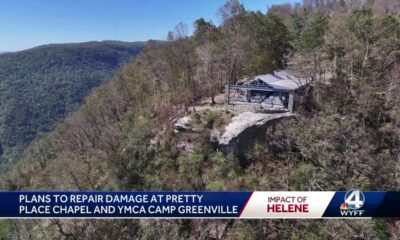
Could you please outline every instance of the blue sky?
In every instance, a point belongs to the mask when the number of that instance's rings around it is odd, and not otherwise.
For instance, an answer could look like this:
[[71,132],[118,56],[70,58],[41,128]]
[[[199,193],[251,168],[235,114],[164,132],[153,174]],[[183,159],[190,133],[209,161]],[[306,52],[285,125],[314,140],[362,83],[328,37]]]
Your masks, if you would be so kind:
[[[218,8],[224,4],[225,0],[0,0],[0,51],[16,51],[44,44],[53,43],[79,42],[95,40],[108,40],[141,41],[151,39],[165,39],[169,30],[173,30],[179,22],[187,23],[190,33],[195,19],[202,17],[218,24],[219,20],[216,14]],[[241,0],[247,10],[258,10],[265,12],[270,5],[288,2],[295,2],[299,0]]]

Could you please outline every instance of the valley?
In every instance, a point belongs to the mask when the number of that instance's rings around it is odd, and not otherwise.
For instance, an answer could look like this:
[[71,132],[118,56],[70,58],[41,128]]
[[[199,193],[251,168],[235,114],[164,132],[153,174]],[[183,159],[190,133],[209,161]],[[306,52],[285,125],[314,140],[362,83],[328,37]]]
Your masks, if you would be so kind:
[[16,160],[32,140],[51,130],[56,122],[66,117],[71,111],[76,110],[83,101],[86,95],[94,88],[110,78],[115,70],[139,53],[144,46],[143,42],[132,43],[112,41],[70,44],[55,44],[42,46],[18,52],[8,53],[0,55],[0,168],[5,169]]

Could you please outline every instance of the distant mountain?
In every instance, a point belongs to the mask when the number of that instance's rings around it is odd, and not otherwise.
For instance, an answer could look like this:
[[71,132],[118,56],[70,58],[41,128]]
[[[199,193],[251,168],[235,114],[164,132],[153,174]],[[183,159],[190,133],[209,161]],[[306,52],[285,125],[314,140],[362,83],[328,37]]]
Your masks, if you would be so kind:
[[45,45],[18,52],[0,54],[0,165],[9,162],[14,158],[37,136],[44,132],[49,131],[54,123],[65,116],[79,105],[90,90],[111,77],[113,72],[119,67],[141,51],[146,43],[142,42],[132,42],[105,41],[101,42],[92,42],[68,44],[55,44]]

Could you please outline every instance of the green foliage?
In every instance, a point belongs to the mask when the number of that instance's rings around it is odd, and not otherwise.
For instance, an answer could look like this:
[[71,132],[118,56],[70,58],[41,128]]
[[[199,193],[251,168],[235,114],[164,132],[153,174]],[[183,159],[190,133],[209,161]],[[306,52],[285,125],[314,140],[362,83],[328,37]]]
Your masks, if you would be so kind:
[[362,9],[364,10],[355,11],[347,20],[346,24],[350,31],[355,34],[356,38],[362,41],[370,41],[370,39],[374,37],[373,22],[373,14],[371,10],[369,9]]
[[3,240],[9,239],[10,236],[9,235],[10,226],[9,225],[9,220],[0,220],[0,239]]
[[300,164],[293,172],[291,177],[292,183],[291,181],[291,186],[295,189],[301,191],[308,191],[310,185],[309,181],[313,178],[312,174],[316,171],[316,168],[311,164]]
[[248,57],[244,65],[243,73],[246,75],[254,75],[272,71],[279,68],[283,68],[286,62],[286,57],[291,49],[291,45],[288,43],[291,41],[290,34],[287,28],[280,19],[273,15],[269,14],[265,15],[259,12],[249,12],[244,16],[242,18],[244,23],[243,32],[243,36],[246,41],[245,45],[250,48],[247,51]]
[[230,175],[234,175],[236,171],[237,172],[239,168],[239,164],[237,158],[235,158],[231,155],[226,156],[221,152],[215,152],[214,154],[210,156],[211,160],[211,167],[212,165],[211,171],[215,176],[219,175],[222,178],[228,177]]
[[[320,47],[324,44],[324,35],[328,25],[328,20],[326,16],[321,12],[317,12],[305,25],[298,37],[297,42],[297,50],[306,52],[314,50]],[[298,26],[298,23],[295,25]]]
[[60,44],[43,46],[19,52],[0,55],[0,150],[0,164],[11,162],[23,151],[34,138],[50,130],[55,122],[66,117],[68,113],[77,108],[89,91],[111,77],[113,72],[122,64],[127,62],[133,56],[139,53],[144,46],[143,42],[130,43],[111,41],[93,42],[74,44]]
[[215,42],[219,41],[221,36],[219,28],[218,28],[211,23],[206,21],[202,18],[201,18],[199,19],[198,19],[194,22],[195,28],[193,35],[195,42],[196,40],[198,44],[204,44],[208,42]]
[[209,184],[208,184],[206,188],[209,190],[215,191],[219,191],[224,190],[226,185],[224,181],[221,179],[217,179],[215,180],[211,180]]
[[215,111],[207,111],[207,126],[210,128],[214,127],[219,127],[222,123],[222,119],[219,112]]
[[189,190],[192,189],[200,189],[203,187],[203,183],[201,178],[202,170],[202,165],[204,161],[204,156],[200,154],[195,153],[191,153],[189,154],[180,156],[178,159],[179,169],[178,167],[178,172],[180,176],[180,178],[183,184],[183,189]]
[[390,238],[390,233],[387,228],[387,224],[385,220],[380,219],[376,219],[375,221],[374,219],[374,230],[376,233],[377,239],[386,239]]
[[150,140],[152,136],[151,131],[151,126],[147,118],[143,116],[139,116],[131,122],[128,120],[126,128],[124,129],[122,139],[124,139],[119,148],[113,155],[110,155],[110,166],[113,170],[113,174],[117,179],[119,184],[118,189],[124,189],[141,188],[146,186],[145,179],[145,170],[150,164],[150,160],[155,156],[150,146]]

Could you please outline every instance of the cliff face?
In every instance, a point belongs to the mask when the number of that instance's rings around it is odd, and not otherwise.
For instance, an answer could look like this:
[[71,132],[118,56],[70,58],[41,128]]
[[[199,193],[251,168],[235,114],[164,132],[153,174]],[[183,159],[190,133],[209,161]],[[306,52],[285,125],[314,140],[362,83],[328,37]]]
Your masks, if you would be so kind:
[[227,154],[232,153],[239,156],[244,154],[249,151],[254,144],[257,140],[261,140],[265,137],[265,133],[266,129],[280,119],[295,116],[291,113],[286,113],[266,114],[260,113],[244,112],[235,117],[233,117],[231,121],[225,128],[223,133],[217,138],[218,142],[218,146],[219,150]]
[[[249,152],[254,145],[256,141],[262,141],[265,137],[265,133],[268,127],[273,125],[282,118],[288,118],[296,116],[292,113],[273,113],[267,114],[261,113],[245,112],[237,115],[221,124],[218,128],[214,128],[208,133],[210,141],[216,149],[226,154],[232,154],[236,156],[241,156]],[[201,128],[195,126],[194,121],[191,116],[187,115],[173,121],[173,126],[175,131],[187,134],[195,132],[201,132]],[[219,114],[220,110],[216,107],[216,111],[210,110],[206,110],[210,113],[215,114]],[[210,124],[208,122],[202,122],[205,126]]]

